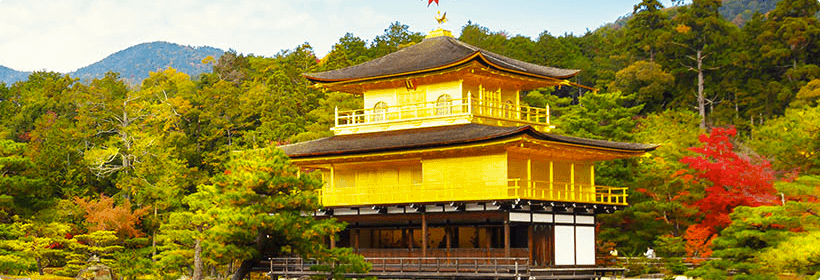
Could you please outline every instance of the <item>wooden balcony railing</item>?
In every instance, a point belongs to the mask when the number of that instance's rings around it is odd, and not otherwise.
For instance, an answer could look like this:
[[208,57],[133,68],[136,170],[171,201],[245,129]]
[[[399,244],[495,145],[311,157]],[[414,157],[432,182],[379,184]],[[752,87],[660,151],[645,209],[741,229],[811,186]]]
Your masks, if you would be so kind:
[[589,184],[540,181],[529,181],[522,179],[503,180],[442,182],[426,182],[418,184],[400,185],[373,185],[349,187],[340,187],[330,188],[327,184],[323,187],[320,197],[324,206],[370,205],[433,202],[468,201],[521,199],[604,204],[615,205],[627,205],[627,188],[621,187],[594,186]]
[[[388,258],[364,258],[372,265],[370,271],[361,276],[382,276],[376,278],[423,278],[449,276],[448,278],[457,278],[455,276],[484,279],[489,278],[519,278],[529,276],[530,262],[529,258],[510,258],[506,257],[480,258],[438,257],[430,258],[401,257],[392,257]],[[327,273],[313,270],[314,266],[323,264],[314,259],[290,258],[269,258],[270,275],[295,276],[321,275]],[[399,275],[408,273],[412,275]]]
[[370,108],[346,111],[335,111],[335,129],[340,129],[361,126],[391,124],[436,119],[445,119],[463,116],[471,116],[507,122],[516,125],[532,125],[538,127],[550,127],[550,116],[549,105],[545,108],[540,108],[525,106],[517,106],[513,103],[473,99],[469,96],[462,99],[453,99],[446,102],[437,101],[420,103],[407,104],[377,108]]

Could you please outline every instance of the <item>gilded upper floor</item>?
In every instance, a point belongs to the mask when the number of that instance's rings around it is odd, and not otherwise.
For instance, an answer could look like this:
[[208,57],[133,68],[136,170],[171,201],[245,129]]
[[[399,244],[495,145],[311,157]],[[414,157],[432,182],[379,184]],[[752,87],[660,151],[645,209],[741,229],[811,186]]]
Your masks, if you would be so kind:
[[348,111],[336,111],[333,131],[337,135],[457,124],[476,123],[500,126],[516,126],[529,125],[537,130],[545,132],[550,130],[549,108],[537,108],[528,106],[520,100],[521,92],[538,88],[573,84],[567,80],[577,74],[578,70],[554,68],[523,62],[480,49],[447,36],[427,38],[419,43],[365,63],[331,71],[304,74],[308,79],[325,89],[363,95],[363,109]]

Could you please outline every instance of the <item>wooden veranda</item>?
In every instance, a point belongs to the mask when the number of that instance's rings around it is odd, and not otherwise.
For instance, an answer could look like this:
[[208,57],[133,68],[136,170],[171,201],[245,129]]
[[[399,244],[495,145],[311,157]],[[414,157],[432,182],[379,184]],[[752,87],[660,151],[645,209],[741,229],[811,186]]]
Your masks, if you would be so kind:
[[[395,257],[393,258],[364,258],[373,265],[371,271],[364,274],[350,274],[345,276],[355,278],[374,277],[380,279],[511,279],[519,280],[526,279],[534,280],[549,279],[600,279],[607,276],[614,278],[623,278],[625,269],[621,268],[536,268],[531,266],[526,258],[407,258]],[[297,258],[271,258],[268,263],[270,270],[268,274],[273,279],[285,278],[285,279],[309,276],[323,275],[325,272],[312,271],[310,267],[319,263],[314,261]]]

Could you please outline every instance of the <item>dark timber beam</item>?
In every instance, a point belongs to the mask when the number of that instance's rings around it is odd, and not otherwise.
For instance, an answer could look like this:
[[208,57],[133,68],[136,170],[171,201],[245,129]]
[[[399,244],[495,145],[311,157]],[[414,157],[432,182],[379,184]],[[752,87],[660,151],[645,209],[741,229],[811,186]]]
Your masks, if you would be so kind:
[[504,253],[506,258],[510,258],[510,226],[509,217],[508,215],[505,219],[504,224]]
[[428,232],[427,228],[427,224],[426,213],[422,213],[422,257],[427,257],[427,245],[428,241],[427,236]]

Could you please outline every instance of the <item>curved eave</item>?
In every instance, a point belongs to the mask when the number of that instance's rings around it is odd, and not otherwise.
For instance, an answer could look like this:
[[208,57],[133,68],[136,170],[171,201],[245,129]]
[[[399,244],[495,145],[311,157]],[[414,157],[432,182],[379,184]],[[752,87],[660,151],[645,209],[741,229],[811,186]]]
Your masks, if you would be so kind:
[[316,153],[308,153],[289,155],[289,157],[295,160],[302,159],[310,159],[319,157],[324,158],[326,157],[331,158],[337,156],[346,156],[365,155],[403,151],[411,152],[434,148],[438,149],[443,148],[465,146],[487,144],[502,144],[510,141],[510,139],[504,139],[518,134],[529,129],[527,126],[523,126],[518,129],[498,134],[490,135],[465,141],[462,140],[411,145],[396,147],[390,147],[353,151],[335,151]]
[[[334,158],[382,157],[401,154],[409,154],[478,148],[485,148],[511,145],[523,148],[528,145],[534,147],[566,147],[572,149],[581,149],[589,151],[597,151],[611,155],[611,159],[637,156],[656,149],[657,145],[617,142],[580,138],[538,132],[529,126],[502,128],[498,131],[482,132],[473,136],[458,136],[451,139],[442,139],[450,135],[460,135],[466,131],[485,128],[490,126],[471,124],[455,126],[451,129],[445,128],[436,128],[412,135],[403,132],[400,137],[394,132],[378,132],[352,136],[336,136],[300,143],[282,146],[294,161],[308,161],[312,162],[328,160],[333,161]],[[363,144],[365,139],[375,139],[380,145]],[[428,141],[421,140],[416,143],[405,143],[409,138],[416,139],[433,139]],[[351,147],[349,143],[358,143]]]
[[461,66],[466,64],[476,59],[481,63],[491,67],[496,70],[503,71],[509,73],[560,83],[565,79],[570,78],[578,74],[581,70],[575,70],[571,75],[555,76],[545,76],[519,70],[511,69],[494,63],[489,59],[479,50],[464,58],[451,63],[431,68],[413,71],[378,76],[344,79],[323,79],[303,74],[302,75],[309,80],[315,82],[324,87],[331,87],[341,85],[366,82],[384,79],[389,79],[398,77],[423,74],[440,71]]

